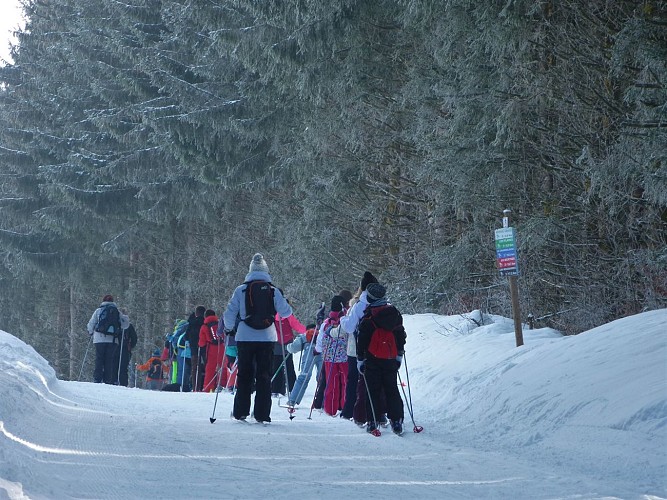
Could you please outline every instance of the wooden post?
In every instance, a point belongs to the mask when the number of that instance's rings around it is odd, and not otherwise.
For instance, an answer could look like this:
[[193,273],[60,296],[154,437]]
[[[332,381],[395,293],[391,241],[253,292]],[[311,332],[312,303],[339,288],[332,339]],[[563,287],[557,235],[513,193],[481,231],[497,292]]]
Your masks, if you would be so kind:
[[[518,279],[516,275],[510,275],[509,280],[512,309],[514,324],[516,343],[517,347],[524,345],[523,339],[520,308],[518,285]],[[503,212],[503,227],[510,227],[510,216],[511,210],[505,209]]]

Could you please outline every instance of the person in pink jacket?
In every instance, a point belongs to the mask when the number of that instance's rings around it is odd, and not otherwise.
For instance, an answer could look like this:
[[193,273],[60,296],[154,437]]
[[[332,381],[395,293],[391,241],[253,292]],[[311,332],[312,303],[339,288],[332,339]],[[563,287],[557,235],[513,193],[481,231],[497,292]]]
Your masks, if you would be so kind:
[[[292,392],[296,379],[296,374],[293,361],[293,357],[286,349],[286,345],[290,343],[294,340],[294,332],[301,334],[305,333],[307,329],[293,314],[286,318],[282,318],[276,313],[275,320],[275,326],[277,333],[278,340],[274,345],[274,352],[272,368],[272,373],[273,379],[271,387],[271,391],[274,396],[286,394],[286,387],[284,374],[286,367],[287,375],[287,384],[288,392]],[[285,362],[283,367],[283,359]]]

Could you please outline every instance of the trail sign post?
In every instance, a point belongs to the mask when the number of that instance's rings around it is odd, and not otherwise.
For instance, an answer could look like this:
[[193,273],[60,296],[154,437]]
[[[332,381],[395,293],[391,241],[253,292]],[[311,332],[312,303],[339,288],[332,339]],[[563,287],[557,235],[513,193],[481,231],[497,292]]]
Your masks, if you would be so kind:
[[523,344],[523,339],[517,278],[519,274],[518,257],[516,241],[516,233],[513,227],[510,226],[510,216],[511,210],[507,209],[503,211],[503,228],[495,230],[496,263],[501,276],[508,276],[509,281],[513,316],[516,341],[517,348]]

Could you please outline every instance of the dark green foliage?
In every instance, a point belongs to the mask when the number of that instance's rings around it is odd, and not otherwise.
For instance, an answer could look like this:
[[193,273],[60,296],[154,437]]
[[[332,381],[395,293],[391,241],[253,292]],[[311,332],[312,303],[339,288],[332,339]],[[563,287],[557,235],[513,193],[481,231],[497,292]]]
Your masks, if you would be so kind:
[[[519,236],[522,308],[547,324],[572,334],[618,317],[667,305],[667,188],[665,105],[667,101],[667,4],[663,1],[630,2],[446,1],[330,1],[258,2],[254,0],[139,0],[132,2],[55,0],[31,3],[14,64],[0,69],[0,263],[0,327],[36,343],[64,377],[77,377],[85,346],[85,323],[103,295],[111,292],[128,311],[139,333],[139,356],[148,355],[171,325],[200,302],[221,312],[233,287],[244,277],[252,253],[264,252],[276,282],[294,302],[298,318],[307,322],[318,304],[343,288],[355,289],[364,270],[370,269],[389,285],[391,299],[406,312],[432,311],[454,313],[477,308],[509,316],[507,285],[495,269],[493,235],[503,209],[510,208]],[[43,318],[57,318],[46,336],[33,331]]]

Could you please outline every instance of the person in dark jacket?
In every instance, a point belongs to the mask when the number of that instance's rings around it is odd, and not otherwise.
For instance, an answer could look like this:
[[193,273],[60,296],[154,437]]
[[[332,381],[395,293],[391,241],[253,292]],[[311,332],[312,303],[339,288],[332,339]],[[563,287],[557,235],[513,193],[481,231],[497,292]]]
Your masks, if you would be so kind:
[[366,289],[369,306],[360,323],[357,341],[357,361],[358,371],[365,379],[369,397],[367,403],[368,432],[374,432],[377,428],[380,416],[377,412],[380,407],[383,389],[386,399],[386,407],[393,431],[397,434],[402,434],[403,430],[404,409],[397,383],[397,375],[403,359],[406,334],[400,312],[385,299],[386,290],[384,286],[378,283],[371,283]]
[[[132,350],[137,344],[138,339],[137,337],[136,330],[131,322],[126,330],[123,331],[123,336],[119,345],[119,349],[117,352],[119,355],[115,361],[118,367],[118,384],[127,387],[128,385],[128,370],[132,354]],[[122,314],[127,314],[126,309],[121,309]]]
[[205,357],[205,353],[200,354],[199,337],[201,328],[204,323],[206,307],[202,305],[198,305],[188,319],[188,323],[187,334],[191,349],[191,382],[192,390],[196,392],[201,391],[204,383]]

